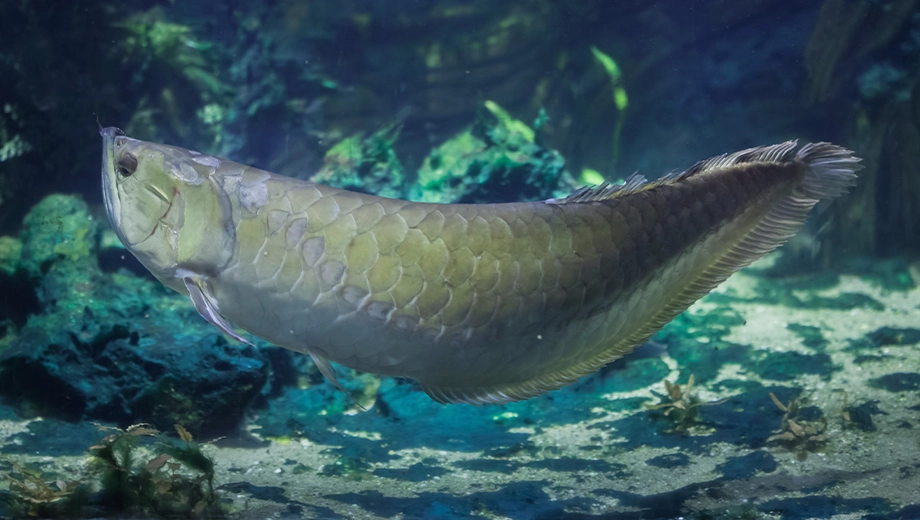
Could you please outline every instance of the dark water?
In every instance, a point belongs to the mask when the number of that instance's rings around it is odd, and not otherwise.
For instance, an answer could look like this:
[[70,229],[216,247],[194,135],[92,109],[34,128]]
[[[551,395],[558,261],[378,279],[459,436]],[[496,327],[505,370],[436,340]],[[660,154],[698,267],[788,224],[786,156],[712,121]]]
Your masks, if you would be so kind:
[[[920,174],[920,8],[914,0],[688,2],[370,0],[345,2],[0,2],[0,462],[0,516],[98,517],[185,516],[248,518],[920,518]],[[120,245],[105,216],[99,177],[100,142],[95,118],[138,139],[174,144],[291,176],[381,195],[435,202],[501,202],[561,197],[584,184],[619,181],[637,170],[652,179],[717,154],[788,140],[833,142],[853,150],[866,165],[851,193],[816,208],[801,232],[779,251],[730,279],[628,357],[568,387],[522,402],[481,407],[435,404],[414,382],[338,369],[340,382],[365,410],[323,378],[307,357],[260,342],[253,348],[224,337],[200,318],[189,300],[163,287]]]

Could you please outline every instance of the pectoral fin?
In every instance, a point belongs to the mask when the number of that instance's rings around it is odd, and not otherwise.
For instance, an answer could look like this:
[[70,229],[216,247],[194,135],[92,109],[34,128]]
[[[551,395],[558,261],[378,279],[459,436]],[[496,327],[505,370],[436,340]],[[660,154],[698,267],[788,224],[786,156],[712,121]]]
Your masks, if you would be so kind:
[[314,363],[324,377],[330,381],[340,390],[344,393],[360,408],[364,411],[367,409],[357,401],[338,381],[334,370],[329,361],[322,356],[313,352],[309,352],[310,355]]
[[252,343],[237,333],[221,314],[215,298],[209,294],[209,290],[205,281],[199,278],[185,277],[182,279],[188,291],[195,308],[204,319],[228,335],[239,341],[249,345],[253,345]]

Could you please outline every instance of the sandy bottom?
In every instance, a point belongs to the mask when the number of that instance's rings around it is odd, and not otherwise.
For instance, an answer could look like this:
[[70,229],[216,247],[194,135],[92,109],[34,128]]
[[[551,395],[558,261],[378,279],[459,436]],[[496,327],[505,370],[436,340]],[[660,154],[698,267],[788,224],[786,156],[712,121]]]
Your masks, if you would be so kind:
[[[617,514],[616,518],[920,518],[920,290],[886,290],[868,279],[843,275],[830,287],[802,290],[767,282],[753,271],[739,273],[669,326],[633,358],[573,386],[524,403],[487,407],[435,405],[409,384],[384,379],[378,400],[368,412],[333,416],[295,407],[296,398],[254,414],[248,430],[252,447],[208,446],[204,449],[216,460],[218,492],[231,518],[589,518]],[[61,437],[60,433],[43,440],[31,421],[9,418],[0,422],[5,458],[35,463],[50,473],[80,475],[86,473],[86,455],[57,455],[43,448]],[[684,385],[692,372],[696,385],[677,400],[668,398],[664,379]],[[691,411],[647,407],[657,403],[696,405]],[[786,415],[770,396],[771,391],[783,405],[798,407]],[[765,287],[783,296],[764,298]]]

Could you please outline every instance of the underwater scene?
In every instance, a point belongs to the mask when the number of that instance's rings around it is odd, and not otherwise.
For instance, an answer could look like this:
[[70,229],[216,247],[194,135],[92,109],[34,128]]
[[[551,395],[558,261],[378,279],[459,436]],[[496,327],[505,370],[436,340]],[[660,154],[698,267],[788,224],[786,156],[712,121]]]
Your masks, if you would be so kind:
[[916,0],[654,0],[351,0],[343,1],[3,0],[0,8],[0,518],[461,519],[920,519],[920,3]]

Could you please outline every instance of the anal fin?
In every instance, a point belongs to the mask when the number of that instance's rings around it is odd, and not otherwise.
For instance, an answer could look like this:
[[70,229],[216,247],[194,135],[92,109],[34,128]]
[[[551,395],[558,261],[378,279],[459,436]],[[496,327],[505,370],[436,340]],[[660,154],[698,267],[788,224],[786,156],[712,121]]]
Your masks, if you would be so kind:
[[208,290],[204,283],[199,279],[187,276],[182,279],[189,293],[191,299],[196,309],[203,318],[226,334],[243,343],[254,346],[252,343],[236,332],[226,319],[221,315],[215,299],[210,295]]

